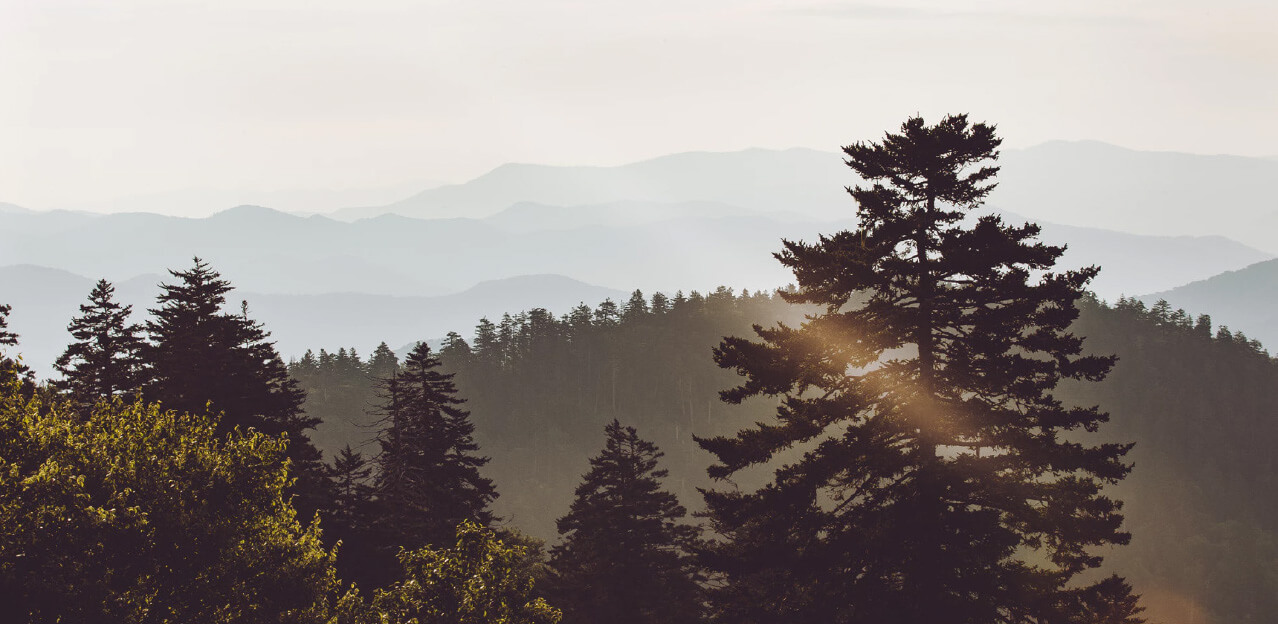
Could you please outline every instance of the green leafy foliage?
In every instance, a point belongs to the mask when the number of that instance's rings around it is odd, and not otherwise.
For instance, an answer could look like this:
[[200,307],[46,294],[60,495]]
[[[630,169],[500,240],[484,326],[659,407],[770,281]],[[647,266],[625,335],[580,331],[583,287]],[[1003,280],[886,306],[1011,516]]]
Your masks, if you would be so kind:
[[368,608],[356,614],[351,624],[555,624],[562,618],[560,612],[535,595],[533,576],[520,571],[526,556],[523,547],[505,545],[493,531],[466,520],[457,528],[455,545],[451,548],[428,547],[400,552],[398,559],[403,569],[403,578],[386,589],[376,591]]
[[50,405],[22,397],[13,383],[0,390],[0,578],[7,615],[31,622],[322,622],[336,586],[332,552],[321,545],[318,524],[300,525],[285,493],[289,480],[282,439],[255,432],[235,431],[222,437],[212,416],[181,414],[138,403],[102,403],[85,418],[66,405]]

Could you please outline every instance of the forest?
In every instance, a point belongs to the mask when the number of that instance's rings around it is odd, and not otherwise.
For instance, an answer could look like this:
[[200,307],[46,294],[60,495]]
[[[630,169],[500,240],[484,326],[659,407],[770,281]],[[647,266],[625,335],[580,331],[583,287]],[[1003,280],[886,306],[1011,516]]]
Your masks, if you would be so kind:
[[52,380],[39,380],[21,362],[21,337],[6,330],[7,305],[0,310],[0,602],[29,622],[630,623],[1019,623],[1264,622],[1278,607],[1278,464],[1278,363],[1255,339],[1165,304],[1100,300],[1086,289],[1099,268],[1051,272],[1064,249],[1037,241],[1038,227],[970,214],[995,185],[999,140],[992,127],[954,114],[931,126],[915,116],[883,139],[844,147],[848,165],[868,183],[848,190],[859,209],[859,227],[808,241],[779,241],[778,261],[795,275],[793,283],[773,291],[641,292],[556,314],[542,308],[511,312],[444,337],[360,354],[354,348],[316,349],[287,362],[214,266],[200,259],[171,275],[141,326],[102,279],[68,327],[71,339]]

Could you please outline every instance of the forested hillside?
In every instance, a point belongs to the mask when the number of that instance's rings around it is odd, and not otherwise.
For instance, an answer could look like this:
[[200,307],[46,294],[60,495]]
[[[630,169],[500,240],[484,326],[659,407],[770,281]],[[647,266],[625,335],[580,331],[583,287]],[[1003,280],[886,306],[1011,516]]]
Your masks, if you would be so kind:
[[[1162,305],[1149,309],[1130,299],[1110,305],[1086,299],[1075,327],[1092,353],[1117,353],[1119,362],[1104,383],[1064,385],[1058,395],[1068,403],[1100,406],[1112,414],[1103,438],[1135,441],[1133,473],[1113,493],[1126,502],[1126,528],[1134,534],[1132,545],[1107,553],[1107,568],[1123,574],[1144,593],[1152,617],[1168,622],[1259,622],[1278,610],[1278,502],[1267,494],[1278,488],[1278,466],[1271,451],[1278,443],[1278,364],[1255,342]],[[775,406],[759,399],[735,407],[720,402],[718,392],[735,384],[738,377],[715,366],[710,351],[726,335],[750,336],[752,323],[799,322],[804,310],[768,293],[739,293],[723,288],[708,294],[633,296],[628,302],[581,306],[558,319],[541,308],[480,323],[469,340],[452,333],[441,351],[446,367],[455,371],[460,396],[468,399],[482,453],[493,458],[486,471],[502,494],[495,507],[509,525],[553,541],[555,519],[567,513],[575,486],[601,442],[604,425],[615,418],[633,427],[665,451],[669,487],[690,509],[702,506],[695,488],[712,485],[704,472],[711,459],[692,438],[731,433],[771,414]],[[290,363],[290,370],[308,392],[306,411],[324,420],[313,438],[330,453],[346,443],[358,446],[374,437],[374,376],[385,375],[386,349],[375,372],[366,361],[343,350],[335,354],[321,352]]]

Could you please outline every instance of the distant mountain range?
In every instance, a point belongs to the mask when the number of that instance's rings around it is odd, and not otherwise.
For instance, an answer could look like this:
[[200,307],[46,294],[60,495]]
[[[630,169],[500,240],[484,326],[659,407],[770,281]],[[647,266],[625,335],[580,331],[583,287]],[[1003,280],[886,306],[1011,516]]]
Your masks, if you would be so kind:
[[791,211],[819,219],[848,218],[855,208],[842,188],[855,182],[855,177],[836,155],[815,150],[796,148],[783,151],[756,149],[727,153],[696,152],[676,154],[616,167],[573,167],[526,164],[505,164],[467,183],[426,190],[404,200],[383,206],[345,209],[332,213],[335,218],[350,220],[391,213],[422,218],[487,217],[521,201],[557,206],[577,206],[629,201],[652,203],[706,202],[721,203],[756,211]]
[[[1278,253],[1278,197],[1270,190],[1270,181],[1278,178],[1278,161],[1268,158],[1138,151],[1092,141],[1055,141],[1029,148],[1003,150],[998,186],[988,199],[991,206],[1044,221],[1151,235],[1221,235],[1272,253]],[[842,189],[858,182],[837,153],[806,149],[774,150],[751,149],[739,152],[677,154],[615,167],[564,167],[524,164],[506,164],[467,183],[430,189],[389,205],[345,209],[332,213],[335,218],[350,220],[390,213],[421,218],[488,217],[516,203],[525,201],[557,206],[593,205],[624,201],[659,203],[698,202],[721,203],[761,212],[791,212],[822,220],[851,218],[855,207]]]
[[1250,338],[1260,340],[1273,354],[1278,355],[1278,260],[1270,260],[1174,288],[1140,297],[1148,305],[1165,298],[1174,308],[1182,308],[1194,315],[1208,313],[1216,326],[1226,325],[1233,331],[1241,330]]
[[[354,347],[366,355],[382,340],[394,348],[418,340],[440,337],[455,330],[469,338],[478,319],[486,315],[496,323],[504,312],[543,307],[561,315],[582,301],[593,307],[606,298],[622,301],[629,293],[594,286],[557,275],[529,275],[482,283],[460,293],[434,297],[403,297],[361,294],[288,295],[255,293],[237,289],[228,294],[228,308],[238,310],[240,301],[247,301],[251,318],[264,323],[285,358],[300,356],[306,349]],[[52,363],[71,339],[66,327],[85,302],[95,280],[57,269],[26,265],[0,267],[0,294],[12,307],[9,328],[19,334],[19,353],[42,377],[52,374]],[[151,274],[117,283],[117,301],[134,306],[132,320],[140,324],[149,316],[147,309],[155,306],[160,282],[173,282],[171,277]]]
[[[430,307],[448,295],[460,296],[476,284],[538,274],[558,275],[602,292],[705,290],[721,285],[754,290],[775,288],[793,279],[772,257],[782,238],[807,240],[854,225],[854,204],[842,187],[858,182],[834,152],[753,149],[740,152],[679,154],[616,167],[503,166],[468,183],[435,188],[390,205],[305,217],[256,206],[239,206],[201,219],[142,213],[101,214],[36,210],[0,203],[0,266],[34,265],[72,274],[45,273],[0,283],[0,302],[15,304],[15,328],[27,333],[32,358],[53,348],[36,344],[40,331],[25,331],[26,306],[57,306],[57,349],[65,342],[61,330],[98,276],[117,281],[124,294],[141,275],[139,302],[147,306],[164,269],[187,267],[198,254],[251,297],[253,305],[287,349],[306,341],[292,342],[290,325],[309,328],[306,307],[317,304],[362,311],[345,318],[373,328],[317,326],[297,332],[313,345],[359,345],[386,339],[392,346],[435,336],[405,319],[402,339],[392,331],[421,304],[420,315],[450,319],[430,327],[467,330],[478,317],[475,307],[459,307],[457,314]],[[1069,245],[1061,269],[1098,264],[1104,268],[1092,287],[1103,298],[1162,292],[1258,338],[1266,335],[1267,317],[1219,292],[1220,302],[1176,287],[1273,259],[1278,212],[1266,181],[1278,179],[1278,163],[1271,159],[1140,152],[1092,142],[1056,142],[1003,153],[1000,184],[988,201],[1010,221],[1039,220],[1047,243]],[[602,297],[567,296],[568,289],[545,298],[492,295],[486,314]],[[1246,293],[1244,281],[1263,278],[1262,271],[1250,269],[1227,281],[1235,293]],[[388,315],[381,326],[371,321],[382,307]]]
[[[261,207],[241,206],[200,220],[141,213],[104,215],[64,212],[0,213],[0,229],[8,234],[0,252],[0,265],[32,264],[115,281],[189,265],[193,254],[207,259],[237,286],[252,292],[295,295],[345,292],[403,296],[432,296],[458,292],[479,282],[529,274],[557,274],[615,289],[708,289],[719,285],[767,290],[791,282],[791,277],[772,257],[782,238],[813,240],[817,235],[855,226],[853,220],[821,221],[789,213],[765,213],[721,203],[689,202],[670,204],[630,201],[587,206],[554,206],[521,202],[484,219],[418,219],[389,214],[348,223],[321,216],[301,217]],[[1043,239],[1070,247],[1062,266],[1102,265],[1103,271],[1093,287],[1104,298],[1159,291],[1274,257],[1220,237],[1154,237],[1044,223]]]

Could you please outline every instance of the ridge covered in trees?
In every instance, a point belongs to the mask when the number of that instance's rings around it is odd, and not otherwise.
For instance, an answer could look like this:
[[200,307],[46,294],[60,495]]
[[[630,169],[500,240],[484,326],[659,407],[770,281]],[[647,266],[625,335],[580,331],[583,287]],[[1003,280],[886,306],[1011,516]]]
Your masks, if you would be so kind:
[[[1084,296],[1073,330],[1096,352],[1117,354],[1118,360],[1105,382],[1062,385],[1056,395],[1067,404],[1104,406],[1115,414],[1105,435],[1107,440],[1137,442],[1129,457],[1136,469],[1113,493],[1125,502],[1125,529],[1133,533],[1132,543],[1107,555],[1111,568],[1124,573],[1146,595],[1152,622],[1168,611],[1196,613],[1203,623],[1242,621],[1277,608],[1272,590],[1278,554],[1277,502],[1259,494],[1275,487],[1278,468],[1268,450],[1278,443],[1278,363],[1254,340],[1162,305],[1149,308],[1132,298],[1109,304]],[[572,491],[598,447],[597,431],[614,418],[642,429],[666,453],[667,483],[687,508],[701,509],[696,489],[713,485],[704,471],[709,459],[690,437],[728,434],[769,416],[773,405],[753,399],[733,408],[718,402],[718,393],[740,378],[715,366],[708,356],[724,335],[748,335],[752,325],[799,321],[812,307],[786,304],[777,293],[735,292],[723,286],[709,293],[650,296],[648,312],[625,322],[612,318],[619,305],[583,306],[558,318],[543,309],[511,314],[463,341],[458,335],[440,355],[472,412],[478,443],[492,459],[487,472],[503,494],[494,507],[499,515],[539,538],[555,539],[555,519],[572,504]],[[312,369],[295,360],[290,366],[308,392],[307,410],[329,422],[343,423],[352,445],[367,440],[374,416],[363,414],[370,403],[344,399],[334,388],[368,391],[367,364],[347,356],[347,363]],[[742,475],[742,487],[763,484],[761,475]],[[671,302],[669,309],[651,306],[652,298]],[[473,347],[491,333],[484,350]],[[353,371],[339,378],[333,371]]]

